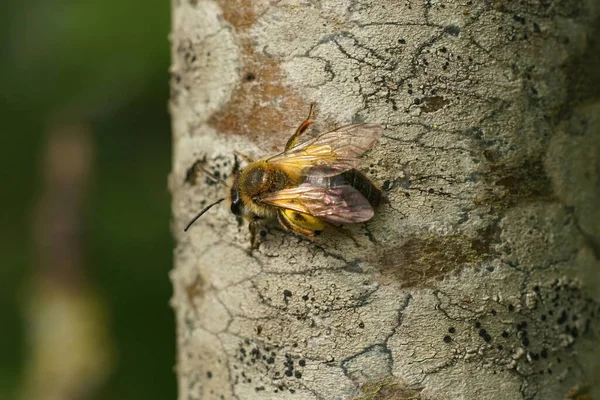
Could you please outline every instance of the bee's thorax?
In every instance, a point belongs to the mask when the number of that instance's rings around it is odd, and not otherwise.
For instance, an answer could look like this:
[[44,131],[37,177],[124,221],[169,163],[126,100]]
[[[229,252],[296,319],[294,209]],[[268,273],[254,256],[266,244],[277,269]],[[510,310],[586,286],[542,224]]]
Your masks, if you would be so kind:
[[[259,200],[262,195],[278,191],[292,186],[296,184],[287,173],[276,166],[268,163],[267,161],[260,160],[252,163],[242,171],[239,177],[236,181],[237,185],[237,189],[236,193],[239,193],[241,202],[244,208],[244,214],[251,216],[256,215],[265,218],[270,218],[275,217],[276,213],[272,206],[260,204]],[[232,194],[234,189],[232,187]]]

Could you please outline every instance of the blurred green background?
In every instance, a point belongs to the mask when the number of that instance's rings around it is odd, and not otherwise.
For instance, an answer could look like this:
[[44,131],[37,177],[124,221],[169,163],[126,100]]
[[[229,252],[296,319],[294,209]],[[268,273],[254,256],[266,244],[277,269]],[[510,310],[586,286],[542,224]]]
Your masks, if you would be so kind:
[[173,313],[168,304],[172,288],[167,274],[172,266],[172,242],[169,229],[170,201],[167,185],[171,153],[170,121],[167,110],[169,50],[170,4],[166,1],[82,0],[37,0],[26,2],[10,0],[0,4],[0,67],[2,150],[2,223],[0,248],[0,399],[17,399],[27,383],[24,378],[32,352],[25,312],[31,285],[40,274],[40,259],[34,239],[35,225],[45,223],[34,218],[44,187],[44,159],[49,133],[54,127],[75,124],[90,133],[93,156],[82,202],[80,243],[87,284],[100,296],[108,312],[107,327],[113,356],[107,377],[86,399],[168,399],[176,397],[175,366],[175,331]]

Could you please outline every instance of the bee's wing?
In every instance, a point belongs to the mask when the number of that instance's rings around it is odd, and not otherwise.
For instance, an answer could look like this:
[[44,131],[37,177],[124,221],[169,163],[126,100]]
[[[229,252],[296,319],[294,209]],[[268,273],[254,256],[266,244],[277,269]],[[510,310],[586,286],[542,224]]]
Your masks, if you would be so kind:
[[372,218],[374,214],[374,210],[366,198],[358,191],[350,185],[344,185],[329,187],[315,186],[309,183],[305,183],[297,187],[285,189],[272,193],[260,198],[261,203],[268,204],[273,206],[292,210],[318,217],[327,222],[334,223],[357,223],[364,222]]
[[320,135],[315,138],[302,143],[286,151],[271,157],[267,161],[278,165],[289,173],[299,175],[309,167],[328,167],[331,176],[357,167],[359,163],[358,157],[371,148],[381,135],[383,127],[376,124],[359,123],[341,127],[335,130]]

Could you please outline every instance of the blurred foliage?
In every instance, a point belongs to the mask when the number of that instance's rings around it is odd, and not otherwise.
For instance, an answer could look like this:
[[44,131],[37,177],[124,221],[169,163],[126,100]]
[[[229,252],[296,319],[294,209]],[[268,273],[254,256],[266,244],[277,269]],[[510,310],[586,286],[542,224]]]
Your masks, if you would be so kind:
[[109,317],[116,355],[116,369],[98,399],[160,399],[175,398],[174,318],[168,305],[171,289],[168,273],[172,260],[172,243],[169,229],[170,201],[166,183],[170,165],[170,123],[167,115],[170,5],[167,1],[75,0],[36,0],[28,2],[9,0],[0,4],[0,120],[2,124],[2,196],[0,242],[0,327],[0,399],[12,399],[19,390],[28,350],[24,341],[24,288],[36,273],[37,262],[32,240],[32,209],[40,192],[41,158],[48,126],[57,119],[88,124],[93,133],[95,159],[85,207],[84,236],[87,275],[109,306]]

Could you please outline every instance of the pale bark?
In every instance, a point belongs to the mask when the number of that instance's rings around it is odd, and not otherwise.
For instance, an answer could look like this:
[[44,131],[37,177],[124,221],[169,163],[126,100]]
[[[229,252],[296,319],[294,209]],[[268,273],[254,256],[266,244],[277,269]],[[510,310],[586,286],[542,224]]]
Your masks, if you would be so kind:
[[[597,288],[600,250],[600,134],[600,108],[597,67],[599,10],[595,0],[487,1],[391,1],[387,0],[319,1],[177,1],[173,1],[171,111],[173,119],[174,163],[169,185],[173,194],[173,231],[176,238],[173,305],[177,321],[179,399],[252,398],[336,399],[369,398],[474,399],[561,399],[571,392],[584,395],[597,374],[599,351],[596,345],[598,304]],[[385,125],[385,135],[363,161],[362,170],[386,189],[389,203],[381,206],[371,222],[346,229],[361,243],[359,248],[346,235],[324,234],[322,247],[272,228],[259,249],[250,256],[248,228],[238,226],[224,203],[207,213],[187,234],[182,228],[199,209],[224,194],[222,187],[188,171],[195,162],[206,157],[208,169],[229,176],[235,149],[258,157],[278,151],[305,116],[311,101],[317,101],[317,132],[358,120]]]

